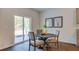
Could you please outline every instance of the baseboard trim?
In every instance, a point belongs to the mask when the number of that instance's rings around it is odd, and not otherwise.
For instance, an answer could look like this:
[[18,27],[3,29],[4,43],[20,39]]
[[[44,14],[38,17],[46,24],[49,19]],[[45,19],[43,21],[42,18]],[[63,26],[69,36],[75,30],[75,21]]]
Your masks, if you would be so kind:
[[0,49],[1,52],[3,50],[9,48],[13,46],[13,44],[11,45],[9,45]]
[[77,45],[73,43],[64,42],[58,41],[61,43],[70,45],[77,46]]

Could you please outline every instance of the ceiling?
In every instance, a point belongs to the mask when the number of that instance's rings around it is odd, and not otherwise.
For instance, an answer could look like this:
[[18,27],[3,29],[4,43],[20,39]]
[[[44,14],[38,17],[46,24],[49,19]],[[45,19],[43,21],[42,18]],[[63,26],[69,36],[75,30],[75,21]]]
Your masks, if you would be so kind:
[[40,12],[42,12],[48,9],[49,8],[31,8],[34,10]]

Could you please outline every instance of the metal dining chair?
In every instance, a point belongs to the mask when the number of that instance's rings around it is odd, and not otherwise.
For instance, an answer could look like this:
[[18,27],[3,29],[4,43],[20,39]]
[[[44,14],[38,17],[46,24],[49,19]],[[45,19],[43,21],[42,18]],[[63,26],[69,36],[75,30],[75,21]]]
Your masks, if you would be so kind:
[[36,32],[38,34],[42,34],[43,32],[43,30],[41,29],[37,29]]
[[28,33],[29,37],[29,52],[30,50],[30,46],[34,46],[34,51],[36,51],[36,47],[43,45],[44,45],[44,41],[42,40],[40,40],[36,39],[34,32],[30,32]]
[[59,45],[59,42],[58,42],[60,31],[56,31],[55,35],[57,36],[55,37],[51,37],[47,39],[47,46],[48,44],[48,47],[51,42],[53,44],[54,42],[58,49]]

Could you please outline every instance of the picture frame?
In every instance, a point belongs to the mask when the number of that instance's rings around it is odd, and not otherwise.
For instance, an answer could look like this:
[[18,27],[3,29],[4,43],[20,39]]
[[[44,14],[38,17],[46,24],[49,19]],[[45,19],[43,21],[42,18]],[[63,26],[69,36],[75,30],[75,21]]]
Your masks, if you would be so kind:
[[52,28],[53,26],[53,19],[51,18],[46,18],[45,20],[45,24],[46,28]]
[[47,18],[45,20],[45,24],[46,28],[62,28],[63,26],[63,16],[59,16],[55,17]]
[[57,17],[53,17],[53,22],[54,20],[53,24],[54,28],[62,28],[63,26],[63,16],[59,16]]

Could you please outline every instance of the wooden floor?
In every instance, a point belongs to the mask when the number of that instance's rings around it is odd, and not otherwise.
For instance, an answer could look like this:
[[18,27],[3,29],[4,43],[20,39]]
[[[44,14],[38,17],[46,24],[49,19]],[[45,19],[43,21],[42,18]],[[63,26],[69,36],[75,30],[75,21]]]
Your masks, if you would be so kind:
[[[49,50],[48,51],[79,51],[79,47],[75,46],[75,45],[63,43],[59,43],[59,48],[57,48],[57,47],[52,45],[52,47],[47,49]],[[27,42],[23,42],[25,43],[22,43],[18,45],[12,47],[2,50],[3,51],[28,51],[28,46]],[[37,51],[47,51],[46,49],[42,50],[44,49],[38,49],[37,47]],[[33,51],[33,47],[31,47],[31,51]]]
[[79,47],[76,46],[76,45],[64,43],[59,43],[59,48],[51,46],[53,47],[49,48],[48,47],[48,51],[79,51]]

